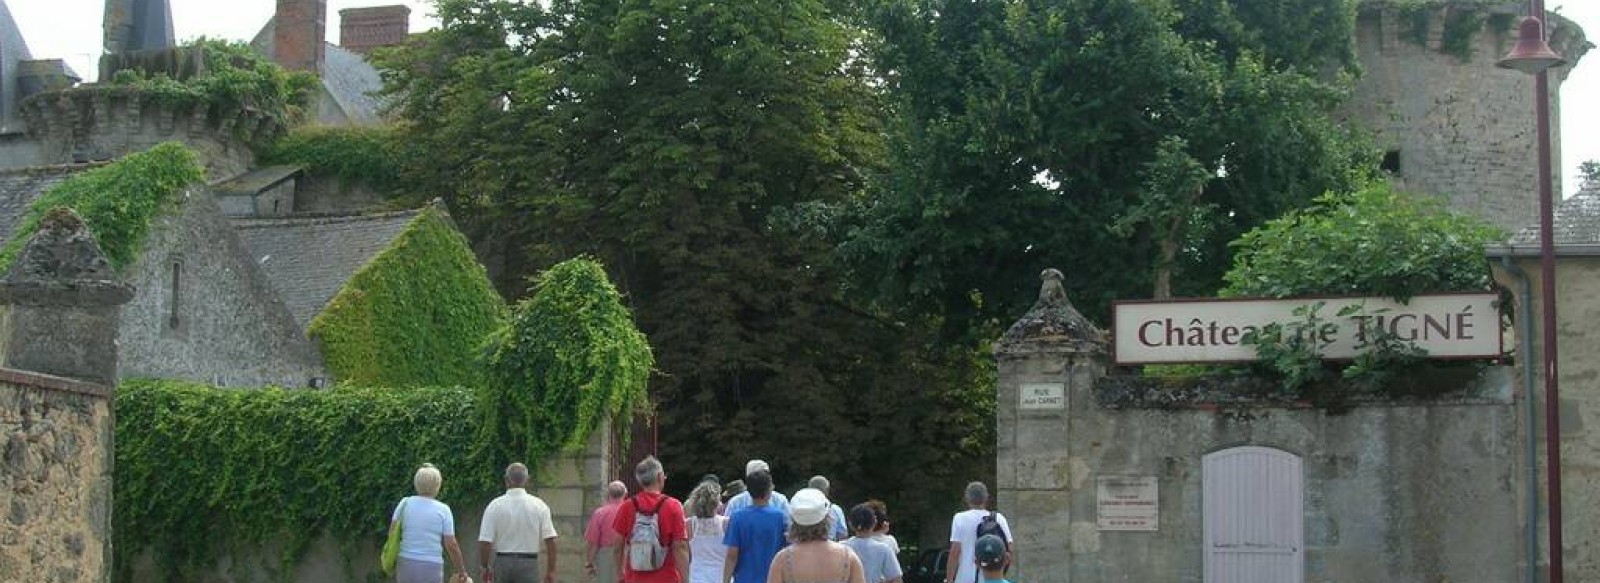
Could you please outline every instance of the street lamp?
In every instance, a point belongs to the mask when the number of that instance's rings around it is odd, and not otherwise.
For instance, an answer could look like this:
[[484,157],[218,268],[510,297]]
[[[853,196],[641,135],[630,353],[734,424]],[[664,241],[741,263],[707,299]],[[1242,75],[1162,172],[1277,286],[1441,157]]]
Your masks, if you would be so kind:
[[[1545,421],[1547,452],[1547,501],[1549,529],[1549,583],[1562,583],[1564,578],[1561,496],[1559,405],[1557,374],[1557,354],[1555,276],[1553,236],[1553,192],[1551,170],[1549,94],[1548,69],[1565,64],[1564,59],[1550,48],[1545,39],[1542,20],[1546,13],[1542,0],[1530,0],[1530,15],[1521,21],[1516,45],[1508,55],[1495,64],[1500,67],[1518,70],[1535,76],[1535,108],[1537,127],[1537,156],[1539,184],[1540,224],[1542,362],[1544,373]],[[1536,561],[1536,556],[1529,556],[1528,561]]]

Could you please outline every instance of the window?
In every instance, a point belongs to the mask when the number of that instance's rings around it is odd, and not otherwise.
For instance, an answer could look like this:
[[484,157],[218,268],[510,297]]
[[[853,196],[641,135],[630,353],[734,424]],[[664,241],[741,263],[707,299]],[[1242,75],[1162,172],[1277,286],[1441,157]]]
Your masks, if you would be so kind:
[[171,268],[167,327],[172,330],[178,329],[182,323],[179,316],[182,298],[181,293],[182,263],[181,259],[173,259],[170,264]]
[[1380,166],[1381,170],[1397,176],[1402,174],[1401,157],[1399,150],[1389,150],[1384,153]]

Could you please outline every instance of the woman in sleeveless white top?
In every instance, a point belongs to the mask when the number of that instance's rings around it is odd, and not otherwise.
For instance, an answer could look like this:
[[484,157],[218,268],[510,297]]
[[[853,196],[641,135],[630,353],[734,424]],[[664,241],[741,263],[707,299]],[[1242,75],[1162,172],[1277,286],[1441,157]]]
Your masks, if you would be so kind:
[[720,487],[714,482],[707,481],[701,483],[689,496],[687,527],[690,551],[689,583],[722,583],[723,573],[727,547],[723,544],[723,538],[729,518],[716,514],[720,499]]

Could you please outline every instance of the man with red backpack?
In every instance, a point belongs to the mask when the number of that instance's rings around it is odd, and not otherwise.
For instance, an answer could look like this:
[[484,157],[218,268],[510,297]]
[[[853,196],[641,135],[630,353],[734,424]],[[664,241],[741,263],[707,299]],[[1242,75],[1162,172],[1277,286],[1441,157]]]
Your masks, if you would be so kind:
[[618,564],[622,566],[623,583],[682,583],[688,580],[689,556],[685,515],[681,502],[662,493],[666,476],[661,463],[651,455],[637,465],[635,474],[642,491],[621,504],[616,513],[613,529],[623,536],[623,543],[617,546]]
[[987,487],[982,482],[974,481],[966,487],[964,498],[969,510],[955,514],[952,521],[945,583],[979,583],[976,554],[977,542],[983,536],[996,536],[1005,543],[1005,564],[1010,564],[1013,559],[1010,547],[1013,540],[1009,524],[1002,514],[986,509],[989,499]]

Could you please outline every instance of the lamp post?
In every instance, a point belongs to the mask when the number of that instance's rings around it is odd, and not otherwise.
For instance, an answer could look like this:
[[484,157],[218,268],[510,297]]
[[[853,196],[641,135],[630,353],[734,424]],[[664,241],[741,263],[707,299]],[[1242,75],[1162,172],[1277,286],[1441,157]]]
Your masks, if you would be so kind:
[[[1542,20],[1545,15],[1543,0],[1530,0],[1530,15],[1520,23],[1517,43],[1511,52],[1495,64],[1500,67],[1518,70],[1535,76],[1535,108],[1537,128],[1537,154],[1539,189],[1542,361],[1544,385],[1547,462],[1547,483],[1549,583],[1562,583],[1564,579],[1562,530],[1559,407],[1557,352],[1555,274],[1553,235],[1553,193],[1551,163],[1549,95],[1549,69],[1564,64],[1564,59],[1550,48],[1545,40]],[[1529,556],[1528,561],[1535,561],[1537,557]]]

